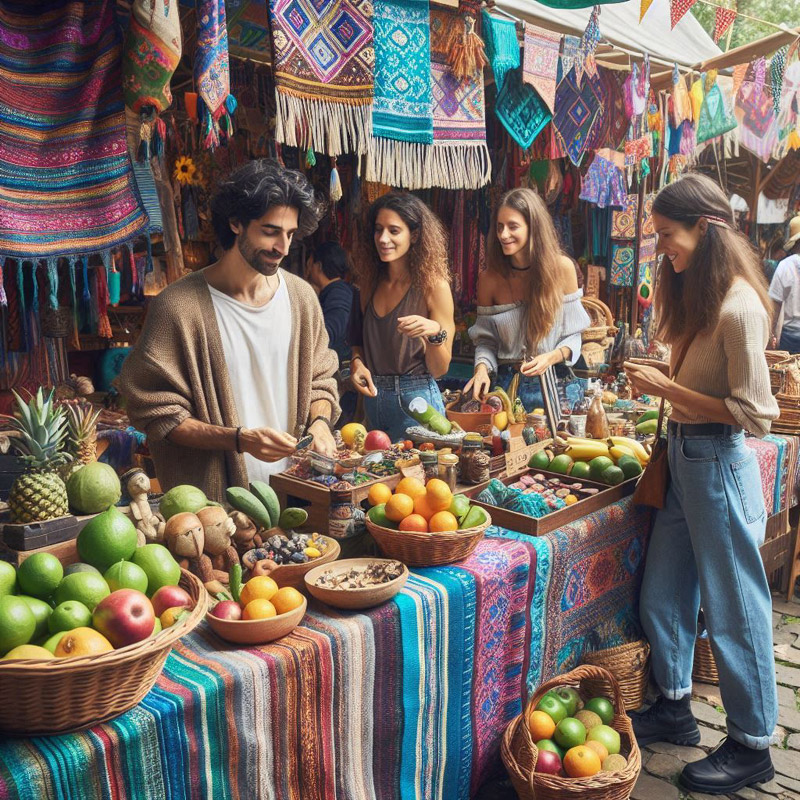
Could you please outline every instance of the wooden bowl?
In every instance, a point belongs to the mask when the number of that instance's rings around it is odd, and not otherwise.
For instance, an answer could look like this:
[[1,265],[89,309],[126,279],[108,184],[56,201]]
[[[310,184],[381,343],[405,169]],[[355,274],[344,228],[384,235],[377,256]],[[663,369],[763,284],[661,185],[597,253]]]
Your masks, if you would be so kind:
[[226,620],[215,617],[210,612],[206,614],[206,619],[214,632],[223,639],[231,643],[249,645],[261,645],[278,639],[291,633],[297,626],[304,616],[307,608],[307,600],[303,597],[303,604],[295,610],[270,618],[258,620]]
[[492,420],[492,413],[474,412],[468,413],[453,411],[449,406],[446,410],[446,416],[451,422],[456,423],[465,431],[472,432],[477,432],[479,427],[487,425],[491,426]]
[[324,536],[329,543],[327,551],[320,557],[306,563],[279,565],[268,575],[274,579],[280,588],[290,586],[302,591],[305,589],[304,576],[308,571],[320,565],[329,563],[336,560],[342,551],[338,541],[332,537]]
[[398,578],[383,584],[368,587],[351,589],[332,589],[316,586],[315,582],[323,572],[332,568],[335,574],[346,572],[353,568],[366,566],[372,563],[395,559],[364,558],[343,559],[332,566],[330,564],[317,566],[305,574],[304,578],[307,591],[317,599],[331,606],[344,609],[364,609],[379,605],[393,598],[404,587],[409,575],[409,569],[403,564],[403,572]]

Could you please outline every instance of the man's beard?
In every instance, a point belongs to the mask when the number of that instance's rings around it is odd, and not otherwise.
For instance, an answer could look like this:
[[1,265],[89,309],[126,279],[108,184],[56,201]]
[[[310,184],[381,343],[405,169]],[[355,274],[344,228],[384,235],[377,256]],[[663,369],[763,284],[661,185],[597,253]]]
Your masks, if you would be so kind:
[[[257,250],[252,244],[245,234],[240,234],[236,240],[237,246],[241,255],[251,268],[263,275],[269,277],[276,274],[282,257],[278,254],[268,254],[263,250]],[[268,255],[272,257],[272,261],[268,262],[263,258]]]

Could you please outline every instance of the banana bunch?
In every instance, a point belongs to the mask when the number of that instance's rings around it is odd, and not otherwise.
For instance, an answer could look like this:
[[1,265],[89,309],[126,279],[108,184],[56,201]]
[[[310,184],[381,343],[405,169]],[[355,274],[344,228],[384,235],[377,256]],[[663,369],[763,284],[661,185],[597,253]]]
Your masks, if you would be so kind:
[[575,437],[568,437],[566,440],[566,446],[563,452],[575,461],[590,461],[597,457],[604,456],[609,457],[610,453],[608,444],[603,440],[598,440]]
[[650,459],[650,455],[643,445],[634,439],[620,436],[613,436],[608,440],[612,446],[623,447],[631,450],[633,454],[639,461],[642,466],[646,465]]
[[590,461],[597,457],[603,456],[612,458],[616,463],[623,455],[634,456],[643,467],[649,462],[650,455],[641,443],[627,437],[615,436],[605,440],[599,440],[576,437],[570,437],[556,440],[562,451],[575,461]]

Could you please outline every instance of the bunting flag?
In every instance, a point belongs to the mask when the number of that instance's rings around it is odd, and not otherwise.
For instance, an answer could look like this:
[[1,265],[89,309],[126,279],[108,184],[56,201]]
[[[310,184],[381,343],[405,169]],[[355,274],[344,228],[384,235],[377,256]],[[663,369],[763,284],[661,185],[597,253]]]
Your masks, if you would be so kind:
[[717,5],[715,16],[715,24],[713,36],[714,41],[718,43],[722,37],[728,30],[736,19],[737,13],[736,8],[724,8]]
[[595,60],[595,52],[601,38],[599,26],[599,19],[600,7],[595,5],[591,13],[590,18],[579,45],[579,56],[575,63],[576,75],[579,86],[585,71],[590,77],[596,77],[597,71]]
[[698,0],[670,0],[671,27],[674,29],[678,23],[686,14],[697,1]]
[[640,16],[639,21],[640,23],[652,4],[654,0],[641,0],[640,11]]

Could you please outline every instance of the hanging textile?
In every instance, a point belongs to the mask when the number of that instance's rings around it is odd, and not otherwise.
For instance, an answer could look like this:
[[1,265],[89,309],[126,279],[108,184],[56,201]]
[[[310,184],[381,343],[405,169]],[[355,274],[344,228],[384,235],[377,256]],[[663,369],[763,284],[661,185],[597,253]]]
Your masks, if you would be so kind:
[[471,75],[460,79],[455,76],[448,60],[448,49],[454,27],[463,23],[451,10],[431,10],[431,76],[433,111],[433,146],[428,149],[429,160],[425,170],[427,184],[453,189],[476,189],[488,183],[491,177],[491,162],[486,140],[486,111],[482,68],[477,67]]
[[610,207],[623,208],[626,201],[626,195],[624,175],[624,158],[621,154],[609,149],[602,149],[597,151],[593,160],[583,178],[581,186],[580,199],[594,204],[601,208]]
[[735,113],[739,123],[738,133],[740,144],[755,154],[765,163],[769,162],[774,147],[777,142],[778,128],[771,95],[766,85],[762,85],[759,92],[754,81],[745,80],[742,84],[735,105]]
[[458,22],[453,28],[450,40],[447,47],[448,63],[452,70],[453,75],[460,80],[470,78],[477,72],[482,72],[483,67],[488,66],[488,60],[485,53],[485,46],[477,31],[478,21],[478,15],[481,9],[481,0],[460,0],[458,7]]
[[561,43],[561,49],[557,79],[557,83],[560,83],[563,79],[573,68],[576,64],[579,57],[580,38],[570,35],[563,35]]
[[737,127],[736,119],[727,108],[719,85],[715,83],[705,96],[698,120],[696,138],[698,144],[721,135]]
[[698,0],[670,0],[670,9],[671,27],[674,29],[678,23]]
[[634,248],[632,244],[612,243],[612,249],[610,275],[610,285],[619,287],[628,288],[634,286]]
[[623,87],[620,78],[614,70],[598,69],[601,86],[599,91],[602,98],[603,112],[603,118],[597,138],[592,137],[592,141],[588,144],[589,149],[607,147],[615,150],[619,148],[624,140],[630,123],[630,119],[626,112]]
[[272,0],[270,20],[272,27],[277,108],[275,136],[278,142],[306,149],[310,147],[332,156],[350,152],[366,154],[372,130],[373,67],[374,63],[372,5],[366,0],[331,0],[327,3],[310,0]]
[[599,6],[595,5],[592,11],[586,28],[579,44],[579,54],[575,64],[577,82],[580,86],[584,73],[592,77],[597,76],[597,69],[595,61],[595,52],[601,38],[599,26]]
[[771,91],[774,113],[776,117],[780,114],[781,108],[781,101],[783,84],[787,61],[787,54],[790,46],[786,45],[776,51],[770,62],[769,68]]
[[556,136],[561,142],[570,160],[576,166],[580,166],[601,102],[598,94],[596,81],[585,80],[578,86],[575,70],[573,69],[563,77],[557,89],[556,100],[556,112],[552,122]]
[[236,101],[230,93],[229,58],[224,0],[197,0],[197,37],[195,50],[194,79],[198,95],[198,115],[201,127],[201,136],[204,147],[214,150],[221,142],[222,137],[230,138],[233,131],[231,115],[235,111]]
[[504,84],[497,97],[495,113],[514,141],[525,150],[529,148],[551,119],[551,113],[543,100],[531,86],[523,82],[519,69],[508,72]]
[[494,75],[496,85],[499,92],[502,88],[507,72],[520,66],[520,50],[516,32],[516,24],[509,20],[501,19],[492,15],[485,8],[482,12],[483,35],[486,46],[486,53]]
[[559,52],[561,36],[557,34],[526,22],[524,33],[523,82],[532,86],[546,104],[551,113],[554,111],[558,72]]
[[231,55],[265,64],[270,64],[269,25],[269,17],[266,0],[229,0],[226,4],[226,10],[229,51]]
[[75,2],[15,6],[14,14],[0,4],[0,119],[4,120],[0,143],[0,253],[6,256],[31,259],[105,251],[144,233],[148,221],[137,195],[127,150],[121,76],[121,42],[114,18],[113,0],[84,0]]
[[683,121],[692,119],[692,105],[685,78],[680,75],[677,64],[675,64],[673,70],[672,79],[671,102],[671,111],[670,116],[671,122],[674,127],[678,127]]
[[433,143],[433,117],[431,84],[430,21],[428,0],[377,0],[374,5],[375,73],[374,99],[372,112],[373,140],[367,152],[367,180],[380,182],[395,186],[407,186],[424,181],[424,146]]
[[628,194],[623,205],[622,209],[613,212],[611,226],[610,238],[620,240],[628,240],[636,238],[636,222],[638,211],[638,194]]
[[543,5],[559,9],[576,9],[592,7],[593,6],[626,2],[626,0],[541,0]]

